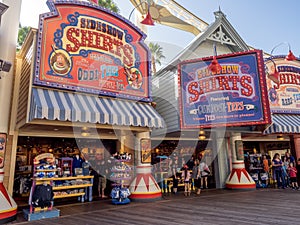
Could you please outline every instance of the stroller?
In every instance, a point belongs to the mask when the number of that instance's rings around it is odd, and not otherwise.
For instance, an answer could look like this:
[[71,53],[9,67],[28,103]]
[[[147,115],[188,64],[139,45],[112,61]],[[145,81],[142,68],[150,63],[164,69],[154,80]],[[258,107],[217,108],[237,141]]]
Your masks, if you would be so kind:
[[250,174],[252,178],[255,182],[256,184],[256,188],[264,188],[268,187],[268,180],[269,178],[268,173],[262,172],[258,172],[258,171],[254,173],[252,173]]
[[268,187],[268,183],[269,177],[268,173],[264,172],[263,172],[258,175],[260,175],[261,185],[262,188],[267,188]]
[[259,187],[260,186],[259,182],[260,184],[259,179],[259,174],[255,172],[256,173],[250,173],[250,174],[252,178],[255,182],[256,183],[256,187]]

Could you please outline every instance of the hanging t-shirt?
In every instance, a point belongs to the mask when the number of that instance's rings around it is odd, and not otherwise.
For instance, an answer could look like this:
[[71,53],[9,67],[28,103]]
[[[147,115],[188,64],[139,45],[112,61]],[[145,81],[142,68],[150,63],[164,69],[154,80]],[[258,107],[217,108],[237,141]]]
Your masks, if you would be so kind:
[[85,176],[89,175],[89,170],[90,166],[89,162],[85,161],[82,163],[82,174]]

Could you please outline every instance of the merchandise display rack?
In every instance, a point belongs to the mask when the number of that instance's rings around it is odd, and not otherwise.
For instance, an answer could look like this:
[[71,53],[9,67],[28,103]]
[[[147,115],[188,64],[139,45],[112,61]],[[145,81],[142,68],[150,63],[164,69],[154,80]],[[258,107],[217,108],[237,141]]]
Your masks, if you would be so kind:
[[[25,219],[31,220],[40,219],[40,217],[49,218],[59,216],[59,210],[53,208],[54,200],[59,199],[71,197],[78,197],[78,200],[82,202],[87,201],[92,201],[92,189],[94,176],[89,175],[85,176],[66,176],[58,177],[58,170],[55,164],[55,157],[50,153],[43,153],[34,158],[33,175],[32,180],[32,184],[29,199],[29,209],[23,210],[25,215]],[[38,185],[51,185],[51,192],[53,193],[53,197],[51,201],[51,206],[42,208],[34,205],[33,200],[34,193]],[[67,165],[68,163],[67,170],[71,172],[72,170],[72,162],[68,158],[59,162],[57,166],[63,166],[65,162]]]
[[69,157],[62,157],[58,159],[58,169],[60,170],[58,175],[61,176],[72,176],[73,174],[72,175],[72,170],[73,158]]
[[132,168],[128,164],[131,160],[131,156],[125,153],[123,154],[116,154],[115,158],[114,159],[114,165],[111,169],[111,174],[110,179],[115,183],[111,184],[114,186],[111,192],[112,202],[114,204],[126,204],[130,203],[130,199],[128,198],[130,194],[129,188],[128,187],[132,178]]

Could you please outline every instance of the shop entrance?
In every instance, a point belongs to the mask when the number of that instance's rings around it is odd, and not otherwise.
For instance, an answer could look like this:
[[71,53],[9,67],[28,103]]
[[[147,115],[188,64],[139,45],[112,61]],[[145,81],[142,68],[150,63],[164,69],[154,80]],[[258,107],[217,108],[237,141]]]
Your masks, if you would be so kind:
[[174,160],[177,160],[177,175],[180,176],[184,167],[184,165],[188,165],[190,171],[192,171],[195,159],[197,159],[208,166],[210,172],[207,175],[206,181],[208,181],[203,185],[202,183],[202,188],[215,188],[216,186],[214,168],[214,164],[217,162],[213,156],[212,149],[208,141],[201,141],[195,140],[191,141],[189,140],[185,141],[181,140],[170,140],[160,141],[152,140],[152,146],[156,146],[152,150],[152,163],[153,167],[154,175],[158,183],[160,183],[163,191],[172,191],[166,189],[170,188],[163,185],[167,183],[163,180],[168,179],[172,176],[172,171]]
[[[82,162],[86,161],[89,165],[88,170],[89,170],[89,174],[94,176],[92,190],[94,196],[98,196],[99,168],[99,162],[105,159],[107,170],[111,167],[108,165],[109,159],[115,155],[117,151],[117,140],[104,140],[88,139],[56,138],[34,137],[26,137],[20,136],[18,139],[18,144],[16,156],[15,172],[13,194],[14,199],[21,201],[27,202],[28,200],[32,184],[32,178],[35,176],[43,177],[43,170],[39,173],[34,172],[35,168],[33,160],[39,155],[46,153],[51,153],[55,158],[55,169],[52,177],[67,177],[74,176],[75,170],[78,174],[83,173],[82,167],[77,170],[73,167],[77,167],[74,162],[77,156],[81,157]],[[59,199],[55,200],[55,203],[62,203],[72,201],[71,197],[67,199]],[[108,179],[107,187],[105,190],[107,196],[111,190],[110,180]],[[73,200],[78,201],[75,197]]]

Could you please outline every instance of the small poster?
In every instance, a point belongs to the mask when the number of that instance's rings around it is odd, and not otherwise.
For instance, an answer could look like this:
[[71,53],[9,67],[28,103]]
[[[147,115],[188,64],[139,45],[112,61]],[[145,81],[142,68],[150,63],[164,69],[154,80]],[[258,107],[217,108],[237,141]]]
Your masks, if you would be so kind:
[[141,154],[142,152],[141,157],[142,157],[141,160],[142,163],[151,163],[151,143],[150,139],[142,139],[141,142]]
[[236,154],[237,160],[244,160],[243,144],[243,141],[241,140],[236,140],[235,142]]
[[4,166],[4,160],[6,145],[6,141],[7,135],[3,133],[1,133],[0,136],[0,168],[3,168]]

